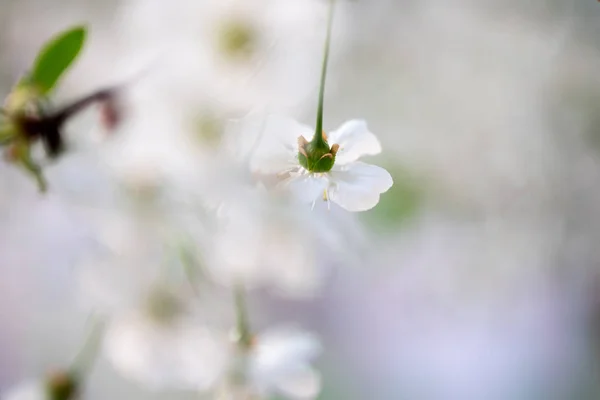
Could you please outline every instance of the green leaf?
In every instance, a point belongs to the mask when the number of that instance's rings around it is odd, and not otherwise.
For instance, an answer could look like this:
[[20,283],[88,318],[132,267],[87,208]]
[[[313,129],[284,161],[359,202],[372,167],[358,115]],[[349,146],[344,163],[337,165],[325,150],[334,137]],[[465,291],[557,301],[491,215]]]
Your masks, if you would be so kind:
[[46,94],[53,89],[62,75],[73,63],[82,49],[86,38],[87,30],[86,26],[77,26],[62,32],[51,39],[44,45],[38,54],[32,71],[28,78],[29,82],[34,85],[41,94]]

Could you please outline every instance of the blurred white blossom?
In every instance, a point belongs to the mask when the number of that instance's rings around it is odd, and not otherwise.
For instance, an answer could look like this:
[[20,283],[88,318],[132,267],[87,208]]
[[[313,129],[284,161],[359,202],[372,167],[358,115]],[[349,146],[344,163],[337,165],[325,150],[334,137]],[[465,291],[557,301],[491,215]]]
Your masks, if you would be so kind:
[[287,399],[307,400],[316,398],[321,390],[321,375],[310,365],[321,352],[321,345],[317,337],[312,334],[288,327],[276,327],[265,331],[254,337],[253,342],[245,352],[237,355],[237,374],[237,379],[221,388],[220,394],[222,399],[239,399],[239,393],[247,394],[245,398],[268,398],[273,395],[283,396]]
[[105,246],[110,250],[108,254],[81,265],[78,270],[80,279],[81,302],[105,317],[107,322],[103,345],[104,354],[118,372],[129,378],[155,390],[170,388],[177,389],[207,390],[220,375],[226,360],[224,349],[208,327],[200,306],[203,305],[196,296],[191,282],[187,281],[180,264],[166,260],[164,252],[155,251],[150,247],[153,242],[142,240],[144,232],[125,228],[120,225],[120,229],[108,230],[113,233],[105,240]]
[[297,104],[299,98],[310,90],[318,67],[314,62],[314,55],[318,42],[318,26],[325,18],[325,8],[323,2],[316,0],[210,0],[198,2],[180,2],[178,8],[159,0],[131,1],[122,11],[132,48],[136,47],[136,53],[152,53],[160,55],[165,74],[159,93],[167,95],[180,106],[188,109],[192,106],[203,112],[220,116],[223,111],[239,110],[243,111],[260,104]]
[[252,383],[260,393],[281,393],[291,398],[306,399],[315,398],[320,391],[321,385],[320,374],[309,365],[319,354],[321,350],[319,341],[314,335],[299,331],[284,329],[273,329],[265,332],[257,337],[256,347],[250,352],[250,362],[249,375]]
[[117,370],[125,376],[138,382],[151,389],[184,389],[204,391],[210,388],[221,374],[226,362],[225,350],[209,330],[197,321],[176,314],[181,311],[167,310],[169,299],[154,299],[154,302],[165,302],[165,304],[154,304],[155,310],[134,310],[120,315],[112,320],[107,329],[104,346],[106,356]]
[[23,382],[10,390],[1,396],[5,400],[50,400],[47,393],[47,389],[43,382],[39,381]]
[[301,207],[285,198],[275,196],[262,187],[252,188],[239,186],[236,197],[230,197],[221,202],[215,217],[216,228],[212,232],[212,246],[207,250],[210,260],[207,264],[208,272],[219,282],[231,287],[242,282],[248,288],[265,287],[279,294],[293,297],[313,295],[322,283],[327,274],[328,263],[343,256],[344,240],[337,232],[333,221]]

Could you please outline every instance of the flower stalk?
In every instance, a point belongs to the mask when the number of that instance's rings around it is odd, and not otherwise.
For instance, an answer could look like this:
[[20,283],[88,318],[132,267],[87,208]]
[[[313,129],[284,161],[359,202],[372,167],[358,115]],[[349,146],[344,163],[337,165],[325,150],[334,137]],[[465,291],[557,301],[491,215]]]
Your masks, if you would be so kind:
[[245,290],[243,285],[237,285],[234,289],[234,295],[236,312],[237,324],[236,328],[238,337],[238,342],[241,348],[245,350],[249,349],[252,345],[252,334],[249,321],[246,302]]
[[311,141],[326,145],[326,138],[323,137],[323,120],[324,100],[325,88],[327,73],[330,49],[332,31],[335,7],[336,0],[330,0],[327,27],[327,31],[324,50],[320,83],[318,108],[317,111],[317,119],[316,123],[315,134]]
[[91,325],[86,338],[79,352],[75,357],[70,368],[72,374],[81,377],[88,373],[92,368],[98,356],[99,352],[105,325],[101,319],[95,315],[91,315],[89,324]]
[[330,147],[327,141],[327,136],[323,129],[324,96],[328,65],[333,23],[335,7],[335,0],[330,0],[327,27],[327,32],[325,42],[321,73],[316,126],[314,135],[309,143],[302,135],[298,139],[298,158],[300,165],[310,172],[323,173],[331,170],[335,162],[335,157],[339,147],[336,143]]

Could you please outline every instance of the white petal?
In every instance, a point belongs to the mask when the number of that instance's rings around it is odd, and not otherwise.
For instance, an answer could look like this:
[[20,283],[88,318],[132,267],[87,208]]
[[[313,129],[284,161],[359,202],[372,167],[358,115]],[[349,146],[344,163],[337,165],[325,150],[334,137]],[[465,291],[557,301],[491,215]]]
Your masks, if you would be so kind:
[[262,134],[251,157],[250,163],[251,171],[266,174],[277,174],[291,169],[298,166],[297,156],[298,152],[298,137],[303,136],[309,140],[312,133],[310,128],[301,124],[294,120],[279,116],[273,115],[267,117],[261,129]]
[[393,180],[390,174],[384,169],[380,167],[360,162],[355,162],[345,166],[341,169],[335,169],[330,172],[331,187],[328,192],[330,200],[338,204],[346,210],[354,212],[368,210],[372,208],[379,202],[380,194],[385,192],[393,185]]
[[257,115],[256,113],[251,113],[241,119],[236,119],[227,121],[221,144],[221,149],[224,153],[224,157],[232,156],[241,161],[247,160],[255,146],[260,139],[264,125],[264,116]]
[[[272,269],[271,278],[276,292],[282,296],[296,298],[304,298],[313,296],[322,285],[323,275],[319,265],[315,265],[317,261],[314,254],[311,250],[307,241],[303,241],[288,234],[287,237],[277,239],[275,246],[269,246],[269,256],[267,260]],[[281,260],[287,260],[284,267],[282,269]]]
[[307,203],[311,203],[318,199],[323,198],[324,193],[330,183],[326,177],[312,174],[298,174],[289,178],[283,182],[283,186],[287,188],[291,192],[293,196],[301,202]]
[[330,133],[328,139],[329,145],[338,144],[340,147],[336,156],[336,165],[344,165],[357,160],[364,155],[373,155],[381,153],[381,146],[379,141],[375,135],[369,131],[366,121],[362,120],[352,120],[345,123],[337,130]]
[[319,341],[315,335],[292,328],[279,328],[267,331],[260,335],[256,350],[256,356],[255,361],[257,365],[266,370],[281,369],[285,370],[286,365],[292,365],[308,363],[313,359],[318,356],[321,351],[321,346]]
[[137,315],[126,315],[110,323],[104,339],[104,347],[107,357],[118,371],[129,378],[144,384],[148,387],[155,390],[171,388],[178,389],[204,390],[209,388],[219,376],[224,366],[224,352],[203,327],[159,325]]
[[7,400],[50,400],[46,394],[45,388],[42,382],[37,381],[29,382],[17,386],[1,396],[2,399]]
[[314,373],[311,377],[309,364],[321,351],[320,343],[314,335],[291,328],[278,328],[266,332],[258,337],[257,346],[254,350],[250,368],[251,380],[261,393],[270,393],[279,392],[289,394],[297,398],[310,398],[314,392],[318,392],[320,385],[320,381]]
[[285,396],[293,399],[304,400],[315,399],[319,394],[321,390],[321,375],[316,371],[307,365],[303,365],[285,375],[280,377],[277,384],[277,389]]
[[[206,262],[206,267],[217,281],[227,286],[243,281],[245,285],[254,288],[261,286],[290,297],[306,297],[314,295],[322,282],[323,272],[317,262],[317,248],[329,248],[326,235],[332,230],[321,219],[315,222],[311,209],[303,204],[295,204],[291,208],[287,197],[276,198],[260,189],[254,194],[246,192],[223,204],[213,243],[203,254],[212,261]],[[321,194],[327,182],[323,182],[318,190]],[[281,260],[287,260],[283,265]],[[326,237],[323,241],[321,235]]]
[[238,214],[237,218],[222,222],[223,226],[215,236],[215,243],[210,250],[214,258],[208,265],[208,270],[218,282],[226,286],[231,286],[241,281],[251,288],[261,284],[265,278],[264,276],[267,272],[262,264],[263,240],[263,235],[261,221],[250,213],[251,209],[248,209],[246,214]]

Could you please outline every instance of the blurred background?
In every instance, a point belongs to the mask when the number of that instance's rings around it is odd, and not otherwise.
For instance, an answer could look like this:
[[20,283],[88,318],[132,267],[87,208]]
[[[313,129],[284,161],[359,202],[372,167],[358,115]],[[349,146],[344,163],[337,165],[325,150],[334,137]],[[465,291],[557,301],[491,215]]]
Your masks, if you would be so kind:
[[[334,207],[331,212],[356,244],[353,266],[336,265],[321,295],[309,301],[282,301],[261,293],[251,302],[265,320],[293,319],[322,335],[325,351],[318,364],[325,377],[322,399],[597,399],[600,395],[600,13],[600,4],[593,0],[357,0],[339,1],[326,103],[325,127],[332,130],[350,118],[365,118],[382,143],[383,152],[372,161],[389,169],[396,183],[374,210],[352,215]],[[73,271],[94,246],[95,210],[132,208],[123,206],[123,184],[137,194],[153,174],[189,189],[189,169],[202,168],[201,156],[212,151],[225,117],[238,116],[255,106],[292,114],[308,124],[314,116],[326,8],[324,1],[258,0],[244,1],[239,14],[256,24],[251,54],[225,62],[216,56],[214,44],[226,54],[231,43],[221,43],[212,22],[224,12],[209,1],[189,0],[0,0],[0,93],[8,93],[46,39],[61,29],[84,22],[89,26],[89,42],[73,70],[66,75],[53,100],[58,105],[97,88],[129,79],[146,65],[159,66],[130,91],[131,119],[117,139],[105,141],[91,112],[69,124],[70,154],[46,168],[50,193],[42,197],[28,178],[12,165],[0,164],[0,391],[69,361],[80,341],[86,316],[78,303]],[[101,359],[89,383],[89,399],[161,398],[122,379]],[[199,150],[191,151],[185,132],[195,132]]]

